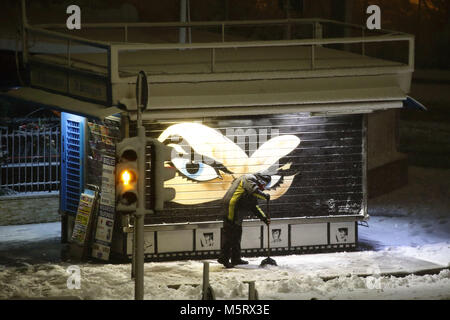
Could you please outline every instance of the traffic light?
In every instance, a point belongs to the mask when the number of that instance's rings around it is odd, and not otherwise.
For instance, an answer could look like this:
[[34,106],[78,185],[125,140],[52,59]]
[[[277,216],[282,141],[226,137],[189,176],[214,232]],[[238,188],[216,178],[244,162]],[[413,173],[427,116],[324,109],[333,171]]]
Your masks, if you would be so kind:
[[133,137],[125,139],[116,145],[117,164],[116,165],[116,210],[120,212],[129,213],[135,212],[139,208],[144,209],[145,201],[145,194],[144,196],[145,185],[139,188],[139,179],[145,179],[145,163],[143,168],[139,169],[140,161],[145,161],[145,155],[151,146],[151,168],[150,184],[152,200],[151,210],[163,210],[164,206],[164,202],[172,200],[175,196],[175,188],[164,188],[164,182],[171,179],[175,176],[176,172],[175,168],[166,165],[166,161],[171,161],[172,148],[165,145],[156,139],[150,138]]
[[139,176],[138,161],[139,163],[139,155],[143,148],[141,140],[137,137],[132,138],[127,138],[116,145],[116,154],[117,158],[116,171],[116,199],[117,203],[116,207],[117,211],[126,212],[130,213],[136,211],[139,198],[138,182]]
[[153,210],[162,210],[164,206],[164,202],[169,201],[175,198],[175,189],[171,188],[164,188],[164,182],[171,179],[175,176],[176,172],[175,168],[166,165],[166,161],[170,161],[173,148],[167,146],[155,139],[147,138],[151,141],[152,147],[152,153],[151,170],[152,174],[151,183],[151,192],[153,196]]

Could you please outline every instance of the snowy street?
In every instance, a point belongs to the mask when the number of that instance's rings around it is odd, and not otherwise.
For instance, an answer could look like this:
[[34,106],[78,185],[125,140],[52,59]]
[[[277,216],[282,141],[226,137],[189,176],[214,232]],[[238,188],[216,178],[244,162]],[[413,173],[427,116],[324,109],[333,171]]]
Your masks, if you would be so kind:
[[[104,318],[159,317],[165,320],[249,318],[291,320],[331,313],[333,317],[395,317],[402,320],[410,312],[441,316],[440,309],[423,307],[420,302],[442,305],[450,300],[450,0],[346,0],[152,1],[130,0],[5,0],[0,11],[0,234],[0,303],[10,306],[15,318],[22,312],[44,317],[80,314],[79,319],[94,318],[91,308]],[[53,300],[70,300],[68,309],[59,304]],[[38,308],[21,307],[38,299]],[[43,300],[49,300],[52,306],[42,309]]]
[[[432,275],[409,275],[405,277],[381,276],[379,267],[385,260],[392,264],[392,269],[410,270],[411,263],[422,262],[418,267],[443,267],[443,261],[450,261],[450,251],[448,243],[438,245],[429,245],[419,248],[400,248],[390,252],[358,252],[275,257],[278,267],[259,268],[260,258],[249,258],[251,265],[244,268],[225,270],[217,263],[210,261],[210,283],[218,299],[247,299],[248,287],[243,281],[255,280],[260,299],[278,300],[317,299],[450,299],[450,273],[448,269]],[[108,265],[86,264],[79,265],[81,272],[80,289],[67,289],[67,280],[69,275],[66,271],[71,263],[50,263],[28,264],[16,267],[4,267],[0,272],[1,283],[0,288],[1,298],[39,297],[52,296],[77,296],[83,299],[134,299],[134,282],[130,277],[130,265]],[[145,263],[145,299],[158,300],[199,300],[201,296],[201,287],[203,266],[201,261],[178,261],[180,262]],[[373,276],[362,277],[356,274],[374,272]],[[339,274],[337,278],[329,280],[323,277]],[[417,260],[418,257],[429,260]]]
[[[450,299],[450,198],[449,194],[450,170],[409,167],[410,184],[392,193],[369,201],[369,227],[359,226],[360,249],[355,252],[350,252],[281,256],[275,256],[278,266],[260,268],[259,264],[264,257],[249,258],[250,265],[232,269],[225,269],[213,260],[207,260],[210,264],[210,284],[219,300],[246,300],[248,296],[248,285],[243,282],[254,280],[260,299],[274,300],[321,299]],[[67,282],[70,276],[67,270],[71,262],[61,262],[60,223],[54,223],[0,227],[0,299],[32,297],[74,296],[84,299],[134,299],[134,281],[130,276],[131,264],[101,264],[93,263],[75,264],[80,267],[81,280],[79,289],[68,289]],[[202,261],[189,261],[145,263],[145,299],[160,300],[200,300],[203,266]]]

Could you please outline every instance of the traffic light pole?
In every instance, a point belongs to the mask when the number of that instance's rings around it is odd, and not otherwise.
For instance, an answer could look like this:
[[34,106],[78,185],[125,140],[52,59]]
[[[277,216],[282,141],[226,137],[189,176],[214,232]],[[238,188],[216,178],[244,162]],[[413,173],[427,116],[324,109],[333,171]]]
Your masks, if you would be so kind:
[[[135,259],[135,300],[144,300],[144,227],[145,205],[145,149],[138,153],[138,171],[141,175],[138,179],[138,199],[137,208],[135,214],[134,234],[135,244],[135,253],[134,251]],[[141,109],[141,103],[142,103],[140,95],[137,95],[137,130],[139,141],[145,141],[145,129],[142,124]]]
[[[175,198],[175,188],[164,188],[164,182],[175,177],[176,173],[175,168],[165,165],[167,161],[171,161],[173,148],[164,144],[155,138],[147,138],[142,123],[142,113],[146,108],[148,96],[148,85],[145,73],[140,71],[136,82],[137,116],[137,136],[125,138],[115,146],[117,159],[116,168],[116,210],[124,214],[133,215],[134,219],[133,232],[132,277],[135,281],[135,300],[143,300],[144,296],[144,218],[146,214],[152,215],[154,211],[163,210],[165,202],[170,201]],[[146,209],[146,188],[150,188],[150,192],[152,196],[151,209]],[[147,167],[147,154],[151,160],[150,167]],[[146,180],[149,176],[150,181]]]
[[[138,180],[139,196],[137,209],[135,215],[134,235],[135,239],[136,248],[135,257],[135,300],[144,300],[144,204],[143,202],[144,196],[143,192],[146,188],[142,186],[145,182],[145,178],[141,176]],[[145,170],[145,153],[141,152],[139,155],[139,172],[144,174]],[[142,131],[145,137],[145,131],[142,126],[137,129],[140,137]]]
[[[148,84],[145,72],[140,71],[138,75],[136,83],[137,115],[137,137],[130,138],[120,143],[119,154],[123,168],[119,174],[122,178],[122,172],[125,174],[123,180],[127,186],[131,176],[131,180],[136,182],[127,188],[129,188],[128,196],[126,196],[124,185],[120,187],[120,197],[119,202],[123,211],[134,212],[133,245],[132,275],[134,275],[135,283],[135,300],[143,300],[144,296],[144,214],[152,214],[154,210],[162,210],[164,206],[164,202],[174,199],[176,191],[172,188],[164,188],[164,181],[171,179],[175,176],[175,168],[165,167],[165,162],[171,159],[172,148],[165,145],[156,139],[150,138],[146,138],[145,129],[142,124],[142,112],[146,109],[148,97]],[[150,187],[154,196],[154,200],[152,204],[152,210],[146,210],[145,206],[146,174],[146,160],[147,146],[151,145],[151,176]],[[127,160],[122,162],[122,158]],[[131,170],[129,174],[127,170]]]

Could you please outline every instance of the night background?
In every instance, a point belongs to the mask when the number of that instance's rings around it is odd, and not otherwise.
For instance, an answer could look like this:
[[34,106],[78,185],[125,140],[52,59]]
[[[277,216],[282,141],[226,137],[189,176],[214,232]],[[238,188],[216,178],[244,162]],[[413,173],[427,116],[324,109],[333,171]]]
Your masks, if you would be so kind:
[[[313,18],[329,19],[364,26],[368,17],[366,7],[377,4],[381,9],[381,28],[415,35],[415,60],[410,92],[406,94],[423,104],[427,111],[405,108],[389,110],[389,133],[381,132],[369,159],[385,145],[394,144],[396,159],[381,169],[368,171],[368,212],[371,217],[367,225],[358,225],[358,247],[351,252],[287,256],[277,257],[280,268],[265,272],[256,268],[235,269],[226,274],[218,267],[211,264],[211,282],[215,287],[217,298],[223,300],[247,300],[247,285],[242,283],[250,278],[256,280],[261,300],[360,299],[402,299],[449,300],[450,287],[449,257],[450,253],[450,1],[445,0],[206,0],[186,0],[190,7],[189,21],[220,21]],[[38,175],[51,177],[31,192],[26,185],[12,188],[0,184],[0,299],[67,296],[76,299],[133,299],[134,284],[130,277],[130,264],[112,263],[108,264],[72,261],[62,254],[59,196],[61,112],[30,103],[22,103],[0,96],[0,182],[4,182],[6,169],[11,162],[5,143],[8,135],[31,131],[45,150],[44,162],[50,165]],[[70,31],[63,27],[57,31],[94,40],[123,41],[123,29],[83,29],[83,23],[135,22],[180,22],[180,0],[151,1],[139,0],[77,0],[73,1],[27,0],[27,15],[29,24],[66,24],[68,6],[74,4],[81,8],[81,30]],[[153,262],[145,264],[145,300],[194,300],[202,298],[202,266],[200,261]],[[0,93],[27,85],[27,73],[22,64],[20,25],[20,0],[3,0],[0,9]],[[277,26],[256,28],[229,27],[226,40],[278,40],[291,38],[311,38],[309,32]],[[129,35],[128,42],[179,42],[177,28],[155,29],[137,28]],[[366,46],[368,55],[403,63],[408,46],[396,48],[385,43]],[[84,275],[88,274],[78,291],[66,289],[67,267],[78,263]],[[215,28],[192,28],[192,42],[220,42],[220,32]],[[119,128],[92,121],[88,123],[91,134],[103,144],[101,136],[119,137]],[[324,30],[324,39],[360,35],[331,27]],[[147,123],[147,132],[159,133],[171,123]],[[101,161],[90,179],[100,181],[103,167]],[[359,54],[359,47],[350,45],[344,48]],[[36,44],[46,39],[31,38],[29,43]],[[249,265],[260,264],[253,254]],[[176,209],[188,216],[183,206]],[[39,193],[40,198],[35,200],[33,192]],[[340,49],[345,47],[338,44],[331,48]],[[369,116],[379,116],[378,110]],[[362,130],[358,121],[358,136]]]

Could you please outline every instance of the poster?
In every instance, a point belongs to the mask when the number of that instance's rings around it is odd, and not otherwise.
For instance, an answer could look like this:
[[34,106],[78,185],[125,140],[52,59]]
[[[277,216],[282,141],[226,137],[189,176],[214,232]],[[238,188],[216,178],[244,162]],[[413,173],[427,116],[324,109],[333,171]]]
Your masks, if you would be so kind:
[[220,228],[214,229],[208,229],[200,228],[196,230],[196,250],[200,251],[215,250],[220,250]]
[[113,226],[114,220],[99,216],[98,218],[96,232],[96,238],[94,239],[106,242],[110,242],[112,237]]
[[94,205],[95,195],[94,191],[86,189],[81,195],[76,217],[75,219],[75,223],[73,231],[71,240],[76,243],[84,246],[88,230],[89,223],[91,216],[93,205]]
[[[288,230],[288,226],[284,224],[271,224],[269,230],[269,236],[270,246],[271,248],[284,247],[288,247],[288,236],[289,238]],[[263,241],[264,248],[267,248],[267,228],[268,227],[264,226],[263,233],[264,240]]]
[[89,164],[88,168],[90,177],[93,181],[92,183],[100,187],[100,203],[94,239],[92,247],[92,256],[99,259],[105,260],[109,260],[111,244],[113,235],[115,214],[115,144],[120,135],[119,124],[114,120],[110,120],[106,119],[104,123],[89,122],[89,141],[90,151],[88,160]]
[[355,222],[345,222],[343,223],[330,223],[330,243],[333,244],[341,244],[354,243],[356,242],[355,227]]
[[104,260],[109,260],[109,256],[112,239],[114,224],[115,202],[115,158],[107,156],[103,156],[103,162],[102,181],[100,205],[92,253],[93,257]]

